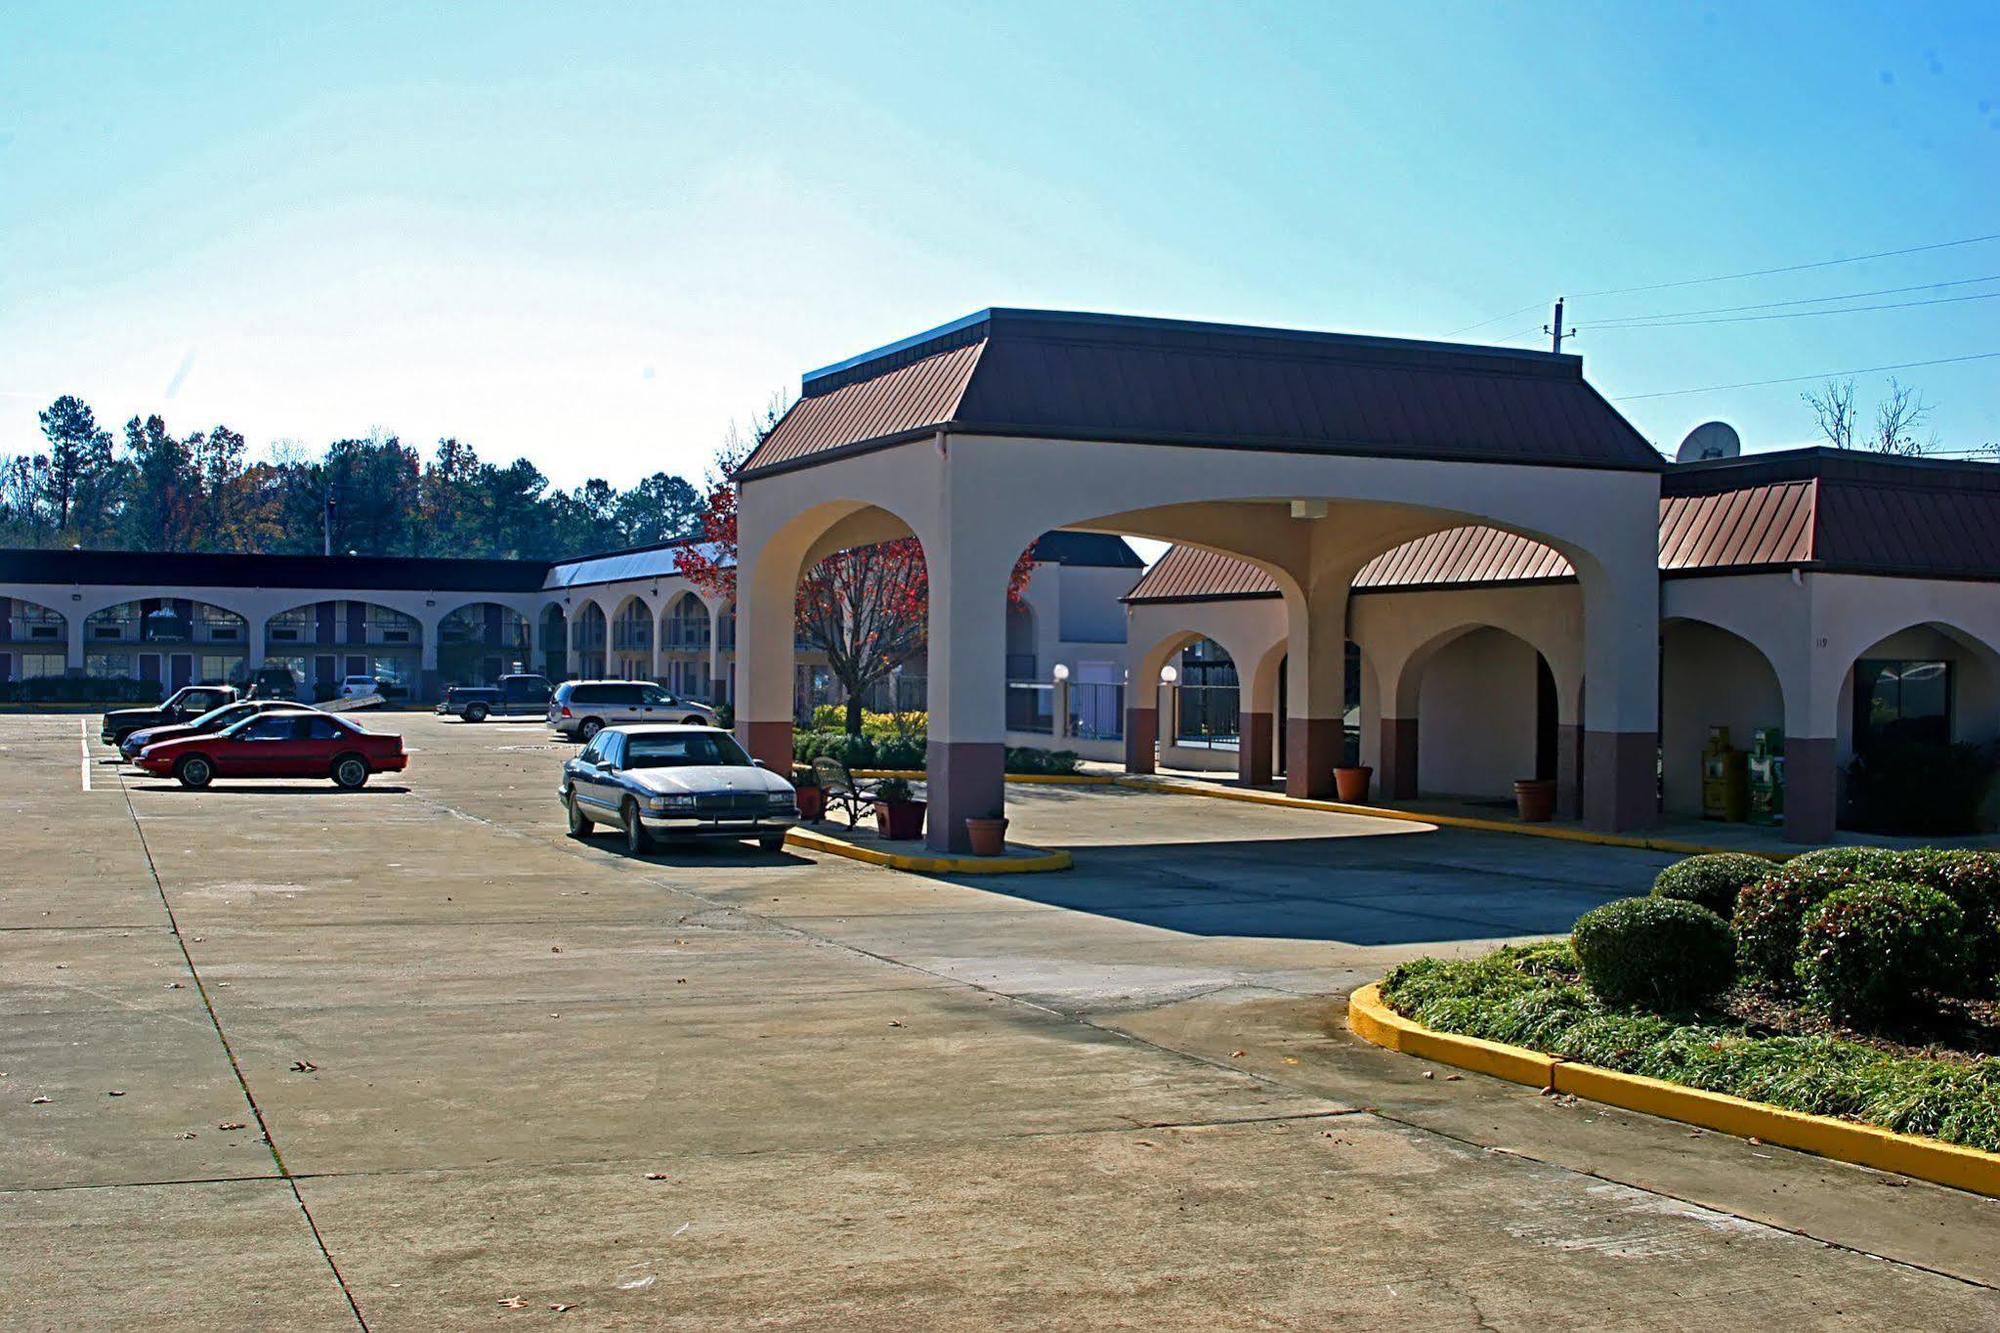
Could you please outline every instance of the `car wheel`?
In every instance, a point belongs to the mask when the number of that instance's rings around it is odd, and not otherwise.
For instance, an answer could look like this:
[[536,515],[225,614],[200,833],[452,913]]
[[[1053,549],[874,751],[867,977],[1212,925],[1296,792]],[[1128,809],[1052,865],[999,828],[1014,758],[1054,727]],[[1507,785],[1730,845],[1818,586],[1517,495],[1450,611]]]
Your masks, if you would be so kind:
[[331,775],[334,782],[338,787],[349,790],[360,789],[367,782],[369,771],[366,761],[358,755],[345,755],[337,759],[333,765]]
[[757,838],[757,844],[760,849],[767,852],[778,852],[785,846],[785,834],[773,834],[771,835],[762,835]]
[[587,743],[603,728],[603,723],[595,718],[586,718],[580,724],[577,730],[578,740]]
[[641,855],[650,850],[652,845],[651,835],[644,827],[637,802],[627,799],[622,808],[626,851],[633,855]]
[[189,755],[181,758],[175,765],[174,775],[184,788],[199,789],[208,787],[214,775],[211,761],[204,755]]
[[573,789],[564,793],[563,802],[567,817],[567,829],[569,837],[581,839],[588,837],[594,829],[594,823],[581,812]]
[[480,723],[486,720],[488,716],[488,709],[486,705],[481,703],[474,703],[465,710],[463,717],[466,722],[475,723]]

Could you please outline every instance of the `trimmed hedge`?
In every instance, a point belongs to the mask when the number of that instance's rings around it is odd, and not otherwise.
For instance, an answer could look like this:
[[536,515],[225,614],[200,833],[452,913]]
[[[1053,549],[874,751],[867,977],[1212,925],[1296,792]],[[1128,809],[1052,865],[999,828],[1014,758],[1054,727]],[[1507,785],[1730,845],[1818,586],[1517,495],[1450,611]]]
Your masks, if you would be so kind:
[[1735,946],[1728,924],[1717,914],[1694,903],[1663,897],[1618,900],[1585,914],[1574,924],[1572,944],[1586,981],[1597,995],[1613,1004],[1639,1004],[1671,1011],[1701,1004],[1724,991],[1734,978]]
[[1964,915],[1963,989],[1974,995],[1990,995],[2000,986],[2000,853],[1974,850],[1917,849],[1899,854],[1895,879],[1936,889],[1952,899]]
[[1797,983],[1796,965],[1804,920],[1808,912],[1832,893],[1862,879],[1861,874],[1832,861],[1815,862],[1803,856],[1776,869],[1770,876],[1741,890],[1731,921],[1736,939],[1738,964],[1756,979],[1780,989],[1789,989]]
[[[866,735],[853,736],[841,731],[801,731],[794,733],[794,762],[805,763],[823,755],[839,759],[850,768],[920,771],[927,767],[927,736],[922,732],[895,735],[879,740]],[[1069,774],[1077,772],[1081,758],[1073,751],[1010,746],[1004,753],[1005,772],[1020,774]]]
[[1731,915],[1742,889],[1771,875],[1775,868],[1771,861],[1744,853],[1716,853],[1691,856],[1662,869],[1653,883],[1652,896],[1695,903],[1726,919]]
[[1914,1012],[1929,991],[1950,989],[1959,979],[1965,915],[1947,895],[1922,885],[1866,880],[1832,892],[1805,916],[1796,972],[1808,998],[1841,1019],[1870,1024]]
[[0,702],[19,703],[99,703],[115,705],[136,705],[157,702],[163,697],[162,683],[128,678],[105,678],[82,676],[40,676],[13,682],[0,682]]

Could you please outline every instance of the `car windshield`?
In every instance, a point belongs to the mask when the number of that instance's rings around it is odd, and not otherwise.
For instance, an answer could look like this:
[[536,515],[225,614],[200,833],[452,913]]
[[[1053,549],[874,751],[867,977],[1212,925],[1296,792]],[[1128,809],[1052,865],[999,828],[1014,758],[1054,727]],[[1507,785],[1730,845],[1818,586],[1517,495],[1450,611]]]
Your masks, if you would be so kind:
[[193,727],[220,726],[247,715],[242,704],[228,704],[213,709],[191,720],[187,725]]
[[628,736],[625,767],[634,769],[708,765],[749,766],[750,760],[733,738],[721,733],[691,732],[684,735],[633,734]]

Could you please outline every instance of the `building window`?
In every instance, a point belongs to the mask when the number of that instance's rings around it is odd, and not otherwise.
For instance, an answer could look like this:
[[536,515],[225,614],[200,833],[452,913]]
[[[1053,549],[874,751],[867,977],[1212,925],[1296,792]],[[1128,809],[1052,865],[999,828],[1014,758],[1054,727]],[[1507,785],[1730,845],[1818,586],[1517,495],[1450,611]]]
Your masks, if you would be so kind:
[[1893,742],[1946,743],[1951,739],[1951,664],[1945,661],[1864,659],[1855,665],[1853,745],[1858,752]]
[[24,680],[41,677],[59,677],[65,675],[66,659],[64,654],[25,652],[18,655],[16,665],[17,679]]
[[129,654],[92,653],[87,655],[85,664],[86,674],[94,678],[107,679],[127,679],[134,678],[132,659]]

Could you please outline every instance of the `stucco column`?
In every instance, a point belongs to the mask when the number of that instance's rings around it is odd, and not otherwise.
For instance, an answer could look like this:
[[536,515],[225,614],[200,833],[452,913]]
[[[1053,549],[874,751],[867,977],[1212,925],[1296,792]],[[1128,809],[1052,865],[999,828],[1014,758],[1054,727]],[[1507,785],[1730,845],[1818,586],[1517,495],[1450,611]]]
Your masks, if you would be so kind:
[[1852,667],[1843,645],[1835,645],[1818,635],[1819,625],[1815,623],[1810,648],[1802,660],[1790,661],[1780,684],[1786,707],[1784,818],[1783,831],[1786,841],[1813,845],[1832,841],[1837,825],[1840,777],[1838,764],[1840,695]]
[[1583,767],[1589,778],[1582,783],[1585,822],[1592,828],[1610,831],[1640,830],[1658,823],[1659,583],[1656,530],[1637,533],[1608,560],[1579,568],[1584,596],[1586,710],[1584,720]]
[[[1124,720],[1124,765],[1128,774],[1151,774],[1156,772],[1156,746],[1158,738],[1158,680],[1144,683],[1133,681],[1126,685],[1127,701]],[[1136,701],[1144,698],[1149,706],[1137,706]]]
[[265,664],[267,653],[268,615],[260,613],[246,614],[245,647],[247,673],[253,676]]
[[1238,761],[1238,780],[1242,786],[1263,787],[1272,781],[1274,742],[1274,718],[1271,712],[1240,709]]
[[722,607],[720,603],[711,603],[704,599],[703,603],[707,611],[709,624],[708,677],[709,702],[719,705],[724,701],[724,671],[721,629],[722,625]]
[[970,848],[964,820],[1004,815],[1006,591],[1008,576],[1018,550],[1000,552],[994,539],[976,530],[972,520],[946,526],[944,536],[924,542],[929,581],[928,689],[927,844],[938,851],[964,852]]
[[1333,767],[1341,760],[1345,690],[1346,601],[1352,571],[1344,570],[1315,579],[1302,598],[1287,596],[1288,619],[1286,793],[1293,797],[1326,798],[1334,792]]
[[1418,794],[1419,726],[1417,716],[1383,716],[1379,721],[1379,772],[1377,776],[1378,789],[1386,799],[1413,800]]
[[765,519],[760,487],[745,484],[739,499],[739,560],[736,579],[737,647],[735,658],[736,736],[747,752],[777,772],[789,773],[793,758],[793,684],[795,660],[795,597],[801,570],[801,554],[791,542],[775,542],[771,522]]
[[66,668],[69,672],[82,673],[85,663],[85,614],[77,610],[71,610],[65,614],[67,635],[66,652]]
[[436,698],[440,693],[441,685],[439,677],[438,652],[442,616],[430,616],[419,619],[421,640],[420,645],[420,662],[419,697],[427,699]]

